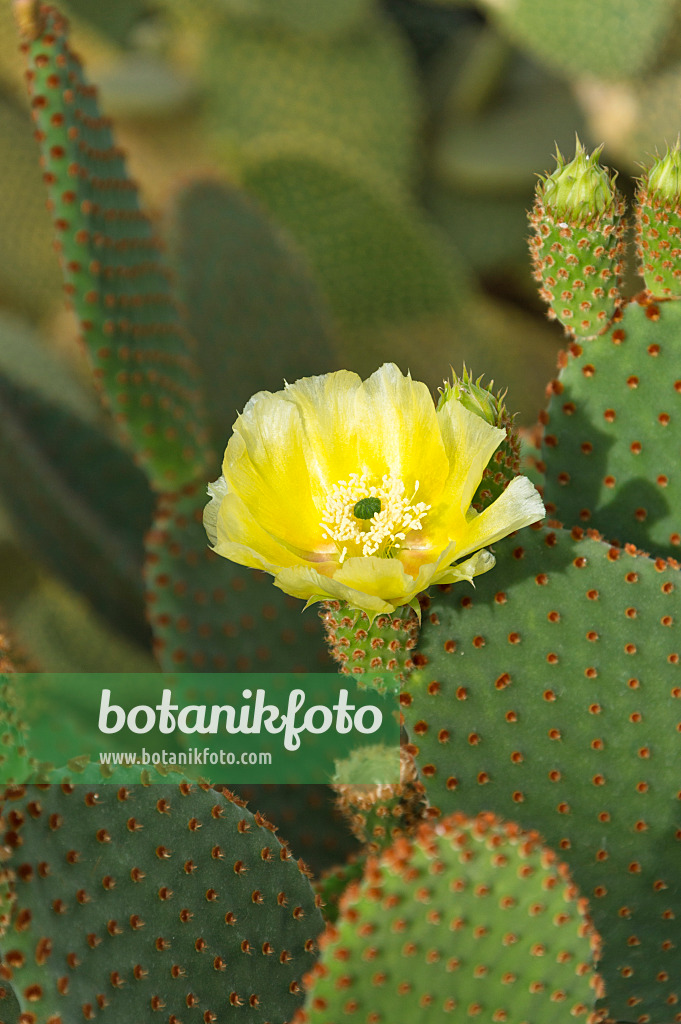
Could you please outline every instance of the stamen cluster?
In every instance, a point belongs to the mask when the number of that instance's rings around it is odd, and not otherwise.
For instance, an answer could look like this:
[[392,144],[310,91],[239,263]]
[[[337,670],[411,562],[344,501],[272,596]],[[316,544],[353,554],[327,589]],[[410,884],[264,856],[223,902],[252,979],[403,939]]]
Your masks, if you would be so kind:
[[[327,498],[322,517],[321,525],[326,538],[335,541],[338,546],[341,564],[347,555],[378,555],[382,557],[391,557],[394,551],[399,548],[409,532],[422,529],[422,519],[432,506],[423,502],[413,503],[419,486],[417,481],[412,496],[407,498],[405,484],[401,479],[387,474],[383,476],[380,484],[372,484],[367,473],[352,473],[350,477],[335,484]],[[358,503],[367,498],[377,498],[380,502],[380,509],[369,518],[359,518],[354,511]]]

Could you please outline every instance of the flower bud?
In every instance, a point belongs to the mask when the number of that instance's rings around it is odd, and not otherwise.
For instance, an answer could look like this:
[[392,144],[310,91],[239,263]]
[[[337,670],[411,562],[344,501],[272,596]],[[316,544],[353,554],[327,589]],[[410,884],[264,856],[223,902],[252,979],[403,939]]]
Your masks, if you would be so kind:
[[586,225],[611,210],[617,201],[617,191],[614,184],[615,176],[611,178],[606,168],[600,167],[599,160],[602,146],[589,155],[577,139],[576,155],[570,163],[566,164],[560,150],[556,152],[557,169],[542,180],[538,189],[545,208],[556,220],[566,221],[572,226]]
[[[453,400],[459,401],[468,410],[482,417],[485,421],[493,426],[501,427],[505,425],[506,410],[503,402],[506,392],[495,393],[481,385],[482,375],[475,383],[464,365],[461,378],[456,377],[452,369],[452,382],[446,381],[440,391],[440,397],[437,408],[441,409],[448,401]],[[492,380],[490,387],[494,386]]]

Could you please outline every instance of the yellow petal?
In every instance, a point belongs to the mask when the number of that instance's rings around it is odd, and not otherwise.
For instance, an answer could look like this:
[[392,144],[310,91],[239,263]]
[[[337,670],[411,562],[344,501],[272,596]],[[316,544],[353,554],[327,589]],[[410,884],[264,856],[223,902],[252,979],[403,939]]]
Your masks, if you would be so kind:
[[361,556],[347,559],[334,574],[334,579],[354,589],[373,596],[382,597],[392,603],[404,603],[406,594],[413,588],[414,581],[404,570],[402,565],[398,559],[373,556]]
[[386,474],[401,478],[410,494],[419,480],[419,499],[430,502],[438,497],[449,469],[432,398],[426,385],[404,376],[395,364],[385,364],[364,383],[356,374],[345,371],[303,379],[288,387],[282,395],[299,408],[305,431],[308,466],[317,503],[321,507],[331,486],[355,473],[366,473],[378,482]]
[[351,606],[365,611],[372,617],[377,613],[394,611],[396,606],[381,597],[359,591],[332,577],[326,577],[313,568],[305,566],[284,569],[277,573],[274,580],[275,585],[288,594],[311,602],[332,599],[346,602]]
[[355,405],[357,393],[362,383],[358,374],[343,370],[336,372],[302,379],[287,387],[280,395],[298,410],[303,428],[304,445],[313,496],[319,508],[323,508],[327,493],[334,484],[358,471],[358,441],[355,426]]
[[433,576],[432,583],[446,584],[465,580],[472,582],[474,577],[490,570],[495,564],[495,556],[490,552],[484,549],[461,562],[443,569]]
[[419,486],[418,500],[431,504],[438,500],[449,470],[449,465],[432,397],[426,385],[403,375],[395,364],[386,363],[364,382],[358,392],[356,406],[357,427],[361,441],[359,455],[362,462],[361,469],[379,478],[386,474],[401,478],[408,494],[412,493],[418,480]]
[[257,517],[260,524],[272,536],[283,538],[300,550],[314,550],[317,545],[324,546],[318,513],[312,498],[300,413],[294,404],[277,395],[262,392],[251,399],[234,425],[234,432],[228,444],[223,464],[223,475],[231,492],[236,493]]
[[217,523],[220,506],[224,497],[228,491],[228,487],[223,475],[215,481],[209,484],[207,489],[211,499],[204,509],[203,516],[203,524],[207,534],[210,544],[214,547],[217,543]]
[[449,400],[437,413],[440,429],[449,461],[449,473],[442,495],[443,506],[448,506],[454,514],[466,514],[488,462],[505,437],[505,430],[493,426],[455,400]]
[[261,568],[270,572],[276,572],[282,566],[303,565],[309,563],[304,553],[299,552],[286,543],[271,535],[254,516],[239,496],[233,493],[228,493],[222,499],[216,522],[216,541],[214,551],[241,564]]
[[472,513],[469,520],[465,537],[462,541],[458,556],[462,557],[478,549],[492,544],[514,531],[538,521],[544,517],[545,511],[541,497],[528,478],[520,476],[513,479],[503,493],[487,508],[480,514]]

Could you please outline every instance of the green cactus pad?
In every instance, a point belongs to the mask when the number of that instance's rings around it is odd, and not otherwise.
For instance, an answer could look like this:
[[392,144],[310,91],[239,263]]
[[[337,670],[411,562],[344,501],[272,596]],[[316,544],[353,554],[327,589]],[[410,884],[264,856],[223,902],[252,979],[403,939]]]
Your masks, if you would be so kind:
[[629,553],[574,532],[532,528],[498,545],[496,568],[477,580],[474,594],[433,593],[428,614],[424,614],[419,650],[426,664],[412,675],[401,699],[413,750],[430,802],[445,815],[457,809],[473,815],[482,807],[541,832],[543,839],[565,859],[581,892],[590,902],[594,923],[605,944],[599,970],[605,980],[609,1020],[667,1023],[678,1013],[681,939],[681,908],[677,883],[681,826],[679,765],[681,760],[681,646],[678,633],[681,574],[663,561]]
[[543,63],[569,75],[589,75],[604,79],[618,79],[635,76],[653,66],[673,26],[676,8],[673,0],[648,0],[644,6],[637,0],[553,0],[549,5],[542,0],[483,0],[484,9],[502,30],[520,47],[528,50]]
[[643,301],[630,303],[606,335],[593,341],[571,346],[558,379],[552,383],[548,412],[542,415],[545,430],[541,452],[547,479],[544,494],[547,510],[566,524],[575,523],[601,531],[610,541],[629,542],[654,555],[678,556],[681,549],[681,472],[679,468],[679,431],[681,427],[681,371],[675,339],[681,326],[681,305],[670,301],[657,304]]
[[543,847],[539,835],[485,813],[473,819],[457,813],[441,822],[421,825],[413,842],[400,838],[381,858],[369,858],[362,881],[351,884],[341,899],[339,920],[322,935],[320,959],[306,982],[306,1006],[294,1018],[295,1024],[321,1024],[360,1020],[380,1024],[406,1020],[419,1024],[471,1018],[511,1024],[556,1019],[557,1015],[595,1023],[603,1018],[592,1011],[603,984],[593,970],[600,943],[588,917],[588,907],[555,852]]
[[91,23],[92,26],[112,41],[124,46],[129,40],[131,32],[138,21],[142,20],[147,12],[147,7],[144,0],[116,0],[116,4],[102,3],[93,4],[88,0],[66,0],[64,6],[71,14]]
[[0,445],[0,488],[17,532],[37,560],[90,600],[95,608],[111,625],[141,644],[148,643],[141,576],[144,555],[142,539],[153,515],[154,502],[145,477],[124,451],[95,426],[85,422],[65,408],[11,381],[0,371],[0,413],[4,423]]
[[[0,606],[6,615],[9,627],[18,647],[22,648],[29,666],[25,671],[78,672],[98,672],[105,666],[108,672],[154,672],[156,667],[150,653],[127,639],[96,613],[85,599],[60,583],[56,578],[47,575],[20,549],[9,543],[1,543],[0,548]],[[53,728],[53,719],[45,719],[45,727]],[[59,717],[58,707],[53,713]]]
[[246,569],[219,557],[209,548],[202,519],[207,498],[204,486],[188,485],[181,494],[162,495],[155,521],[146,538],[147,561],[145,570],[149,618],[155,638],[154,648],[162,668],[167,671],[322,671],[330,666],[316,617],[302,612],[302,602],[284,595],[273,585],[269,575]]
[[301,999],[300,979],[314,962],[315,941],[323,925],[310,884],[286,846],[281,845],[268,821],[207,787],[103,785],[99,787],[67,784],[18,788],[9,792],[4,807],[5,843],[11,853],[6,866],[13,870],[15,899],[11,927],[2,942],[4,961],[23,1009],[36,1024],[98,1019],[124,1021],[221,1021],[237,1013],[244,1022],[280,1024],[290,1020]]
[[237,414],[255,392],[281,389],[284,381],[340,368],[330,325],[330,318],[301,254],[248,197],[235,188],[209,181],[193,183],[179,195],[174,212],[172,238],[178,275],[178,290],[187,310],[187,325],[197,341],[196,359],[203,373],[206,406],[214,441],[221,448],[225,447]]
[[[419,780],[413,757],[404,746],[398,750],[382,746],[370,746],[353,751],[345,761],[336,762],[336,772],[330,784],[337,795],[337,806],[348,822],[353,833],[362,844],[365,852],[374,854],[390,845],[400,835],[411,835],[425,813],[424,787]],[[400,762],[400,777],[398,783],[386,784],[385,778],[393,771],[397,755]]]
[[229,12],[232,16],[257,23],[261,22],[283,30],[323,37],[341,35],[357,29],[373,15],[371,0],[347,0],[340,4],[335,0],[317,0],[312,7],[307,0],[280,0],[275,6],[268,0],[212,0],[213,6]]
[[352,855],[347,862],[327,869],[318,880],[313,883],[314,890],[320,895],[322,902],[322,911],[325,921],[333,924],[337,920],[340,908],[340,900],[349,883],[361,880],[364,871],[365,857]]
[[413,665],[412,652],[416,646],[418,637],[418,619],[411,609],[403,608],[401,614],[379,615],[371,623],[366,613],[349,608],[345,603],[333,600],[322,602],[319,614],[323,624],[330,655],[339,665],[338,671],[344,675],[352,675],[360,687],[371,687],[381,693],[388,692],[397,693]]
[[203,472],[205,435],[198,407],[196,372],[188,353],[188,339],[182,326],[151,224],[139,208],[136,188],[127,176],[122,154],[113,141],[109,122],[99,114],[95,90],[85,82],[80,64],[69,48],[67,24],[54,8],[42,7],[37,38],[25,43],[31,102],[64,276],[66,293],[77,311],[96,382],[125,440],[132,445],[137,457],[158,488],[180,485]]
[[52,403],[58,403],[80,419],[93,424],[102,418],[99,403],[88,386],[89,381],[79,379],[69,366],[51,349],[45,337],[25,320],[0,309],[0,372],[22,388],[31,390]]
[[5,656],[3,639],[0,635],[0,775],[5,782],[15,779],[26,779],[31,769],[31,762],[27,727],[21,716],[21,706],[11,674],[6,674],[11,667]]
[[533,233],[530,246],[535,280],[540,283],[540,295],[549,305],[549,319],[559,319],[569,336],[594,337],[605,330],[620,304],[619,282],[622,271],[624,203],[606,169],[599,166],[599,149],[589,156],[578,141],[575,159],[566,164],[560,152],[556,153],[557,169],[538,182],[533,210],[529,216]]
[[345,827],[342,817],[335,807],[333,791],[326,785],[318,784],[271,784],[239,785],[239,796],[246,800],[251,810],[261,812],[278,827],[280,838],[285,839],[317,876],[343,860],[358,853],[359,847],[355,839]]
[[676,146],[670,149],[647,170],[640,181],[636,196],[636,247],[640,265],[639,272],[644,278],[647,288],[653,298],[681,297],[681,145],[678,141]]
[[3,980],[0,984],[0,1018],[4,1024],[23,1024],[21,1017],[21,1007],[16,995],[10,984]]
[[[180,768],[160,765],[147,767],[139,765],[111,766],[90,760],[88,756],[71,758],[67,763],[59,767],[50,766],[38,768],[30,781],[33,787],[49,785],[53,786],[60,785],[101,786],[107,784],[122,786],[148,787],[162,782],[170,784],[195,786],[207,782],[204,778],[188,779]],[[18,787],[7,787],[11,790]]]
[[[476,219],[481,215],[475,210],[484,201],[504,215],[504,200],[517,213],[526,209],[528,193],[535,183],[535,172],[553,146],[570,148],[576,131],[583,133],[584,118],[569,82],[562,81],[515,50],[489,24],[470,35],[459,31],[454,35],[450,49],[440,57],[439,74],[452,80],[443,113],[443,123],[433,158],[433,171],[440,184],[449,187],[452,197],[457,195]],[[508,215],[507,220],[513,228],[511,237],[479,239],[478,245],[484,247],[514,246],[523,239],[524,227]],[[489,228],[491,235],[504,233],[504,222]]]
[[418,88],[404,40],[391,23],[376,16],[364,27],[340,38],[327,39],[228,22],[217,26],[206,43],[206,56],[201,71],[207,87],[207,125],[215,151],[231,166],[242,147],[270,135],[286,136],[298,141],[303,152],[308,138],[323,148],[325,141],[341,147],[350,159],[382,174],[393,191],[405,191],[412,177],[419,110]]
[[[0,217],[5,252],[12,255],[0,260],[0,300],[4,306],[37,320],[60,302],[60,276],[59,265],[52,248],[53,233],[49,217],[44,207],[44,189],[42,185],[35,144],[31,138],[30,116],[14,102],[0,96],[0,179],[2,183],[0,194]],[[7,30],[14,43],[14,30],[11,24]]]
[[369,178],[329,141],[322,152],[297,151],[289,139],[265,142],[249,149],[240,177],[244,186],[292,236],[305,253],[342,332],[347,365],[366,376],[387,358],[409,367],[416,378],[432,376],[432,366],[440,351],[443,364],[451,355],[456,334],[452,325],[471,295],[466,275],[443,241],[417,211],[389,197],[380,181]]

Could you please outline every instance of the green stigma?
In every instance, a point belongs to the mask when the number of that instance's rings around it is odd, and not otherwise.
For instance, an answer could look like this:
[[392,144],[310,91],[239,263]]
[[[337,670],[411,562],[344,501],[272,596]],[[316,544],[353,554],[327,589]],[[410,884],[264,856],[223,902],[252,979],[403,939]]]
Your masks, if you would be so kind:
[[356,518],[364,520],[369,520],[377,513],[381,511],[381,503],[379,497],[371,496],[360,499],[355,505],[353,509],[353,513]]

